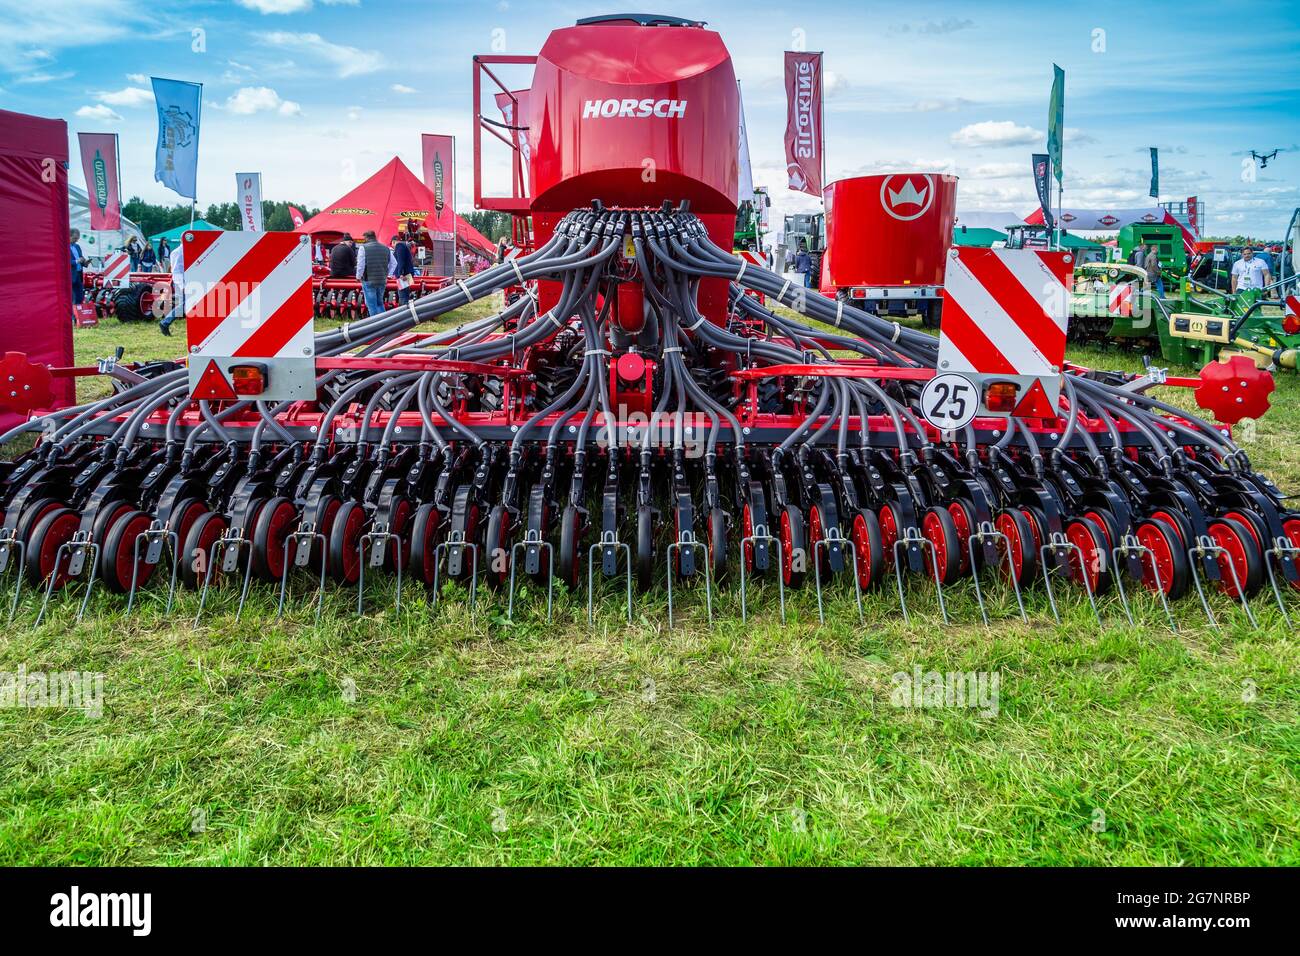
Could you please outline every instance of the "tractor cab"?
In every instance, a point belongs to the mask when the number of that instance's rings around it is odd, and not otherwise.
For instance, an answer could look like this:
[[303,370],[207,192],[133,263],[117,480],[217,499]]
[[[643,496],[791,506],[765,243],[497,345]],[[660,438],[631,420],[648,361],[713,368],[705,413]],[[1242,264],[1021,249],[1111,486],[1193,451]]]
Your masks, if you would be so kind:
[[1004,246],[1009,249],[1047,249],[1051,248],[1052,232],[1043,224],[1021,224],[1009,225],[1006,230],[1008,237]]
[[1180,278],[1186,274],[1188,266],[1183,231],[1177,224],[1130,223],[1120,230],[1118,244],[1122,258],[1126,262],[1130,260],[1135,249],[1141,245],[1154,246],[1158,253],[1162,271]]

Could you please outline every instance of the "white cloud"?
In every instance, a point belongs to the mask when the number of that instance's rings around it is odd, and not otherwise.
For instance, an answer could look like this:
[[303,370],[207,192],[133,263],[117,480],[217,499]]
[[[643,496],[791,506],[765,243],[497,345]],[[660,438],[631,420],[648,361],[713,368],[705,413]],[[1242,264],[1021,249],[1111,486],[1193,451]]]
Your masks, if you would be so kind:
[[1021,126],[1011,121],[984,121],[963,127],[949,136],[953,145],[973,147],[1027,145],[1043,142],[1046,134],[1027,126]]
[[138,73],[131,73],[126,75],[127,82],[138,85],[143,85],[150,82],[150,78],[144,74]]
[[248,9],[254,10],[265,15],[287,14],[305,11],[310,9],[312,5],[312,0],[235,0],[239,5]]
[[314,33],[296,33],[284,31],[275,31],[262,34],[258,38],[261,43],[314,59],[331,68],[339,78],[345,78],[376,72],[385,66],[385,59],[379,52],[333,43]]
[[848,78],[845,74],[827,70],[824,75],[823,89],[826,98],[831,98],[849,89],[850,85]]
[[1030,175],[1029,163],[988,163],[977,166],[969,172],[974,177],[990,179],[1009,178]]
[[403,95],[408,95],[417,93],[417,90],[404,84],[396,83],[391,86],[392,92]]
[[12,81],[17,85],[42,84],[62,81],[72,77],[76,74],[71,71],[56,73],[51,73],[43,71],[36,71],[21,75]]
[[222,108],[239,115],[250,115],[262,112],[275,111],[284,116],[300,115],[301,111],[300,105],[293,101],[283,100],[275,90],[268,87],[243,87],[229,97]]
[[913,104],[912,110],[918,112],[951,112],[956,111],[964,107],[972,105],[972,101],[959,97],[954,98],[930,98],[920,100]]
[[152,91],[141,87],[127,87],[117,91],[101,91],[94,93],[97,100],[102,103],[112,106],[125,107],[141,107],[154,103],[154,96]]
[[351,106],[347,108],[346,114],[349,120],[356,121],[360,119],[362,114],[362,108],[359,106]]
[[121,121],[123,118],[107,106],[103,105],[98,105],[90,106],[88,105],[78,108],[75,115],[81,118],[104,122],[117,121]]

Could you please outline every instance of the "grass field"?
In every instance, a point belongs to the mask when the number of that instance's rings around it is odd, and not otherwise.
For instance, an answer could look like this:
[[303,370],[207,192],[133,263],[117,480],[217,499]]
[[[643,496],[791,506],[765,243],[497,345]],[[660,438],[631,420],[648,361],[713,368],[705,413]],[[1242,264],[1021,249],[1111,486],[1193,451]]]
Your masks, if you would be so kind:
[[[944,627],[931,592],[911,583],[912,625],[904,625],[892,589],[869,594],[860,626],[850,586],[841,580],[831,590],[823,627],[812,588],[790,595],[788,624],[780,624],[775,589],[758,589],[742,624],[734,582],[715,596],[715,624],[707,623],[699,592],[682,591],[677,629],[668,629],[662,592],[639,598],[631,627],[612,587],[589,628],[585,594],[558,593],[553,623],[535,592],[524,599],[512,625],[495,603],[469,609],[463,592],[450,593],[431,611],[424,590],[408,586],[396,611],[391,583],[375,590],[367,617],[353,616],[354,593],[334,591],[318,626],[306,608],[277,621],[271,590],[257,589],[241,621],[225,598],[195,627],[196,598],[183,593],[171,616],[152,598],[127,618],[121,599],[97,594],[83,623],[74,625],[75,602],[56,600],[46,624],[32,629],[38,602],[29,596],[0,643],[0,670],[103,672],[103,717],[65,709],[0,709],[0,864],[1295,864],[1300,862],[1300,663],[1295,636],[1261,595],[1256,629],[1224,599],[1214,601],[1223,629],[1208,628],[1193,597],[1177,605],[1178,633],[1161,626],[1158,605],[1140,605],[1144,625],[1129,627],[1115,598],[1102,601],[1099,627],[1081,594],[1066,594],[1058,626],[1039,587],[1026,595],[1031,621],[1023,625],[998,585],[994,625],[983,628],[969,583],[947,592],[954,624]],[[1300,379],[1281,375],[1271,411],[1245,447],[1286,489],[1300,489]],[[896,675],[980,671],[997,679],[996,707],[895,707]],[[174,356],[185,341],[111,321],[76,334],[83,363],[125,345],[127,360]],[[1089,365],[1138,367],[1137,355],[1088,350],[1071,356]]]

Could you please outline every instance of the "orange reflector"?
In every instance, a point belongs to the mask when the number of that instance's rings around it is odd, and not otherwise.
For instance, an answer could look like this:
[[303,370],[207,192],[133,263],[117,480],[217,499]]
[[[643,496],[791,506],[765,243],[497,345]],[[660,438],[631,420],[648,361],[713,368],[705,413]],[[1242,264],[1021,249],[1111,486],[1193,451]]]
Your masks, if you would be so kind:
[[1005,381],[997,381],[987,384],[984,393],[984,405],[991,412],[1011,412],[1015,409],[1018,387],[1015,382]]
[[1283,322],[1283,329],[1286,334],[1290,335],[1294,335],[1300,332],[1300,316],[1294,315],[1287,315]]
[[857,299],[866,299],[866,289],[862,288],[853,288],[850,293],[851,297]]
[[241,395],[259,395],[267,390],[267,374],[265,366],[258,364],[230,366],[229,372],[235,393]]

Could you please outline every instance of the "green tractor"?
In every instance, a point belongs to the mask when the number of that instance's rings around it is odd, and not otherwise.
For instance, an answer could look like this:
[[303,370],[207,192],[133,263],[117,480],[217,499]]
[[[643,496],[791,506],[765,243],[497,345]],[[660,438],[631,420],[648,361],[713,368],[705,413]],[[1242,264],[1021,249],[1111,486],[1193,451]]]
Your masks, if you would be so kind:
[[[1164,360],[1181,365],[1202,365],[1224,354],[1246,354],[1259,364],[1295,368],[1300,335],[1287,332],[1281,303],[1263,298],[1258,290],[1229,295],[1200,284],[1187,274],[1187,260],[1182,231],[1177,225],[1135,223],[1124,227],[1119,234],[1118,251],[1123,261],[1108,263],[1081,263],[1075,268],[1071,308],[1071,337],[1081,341],[1114,340],[1138,345],[1157,344]],[[1156,247],[1160,258],[1163,295],[1158,294],[1142,265],[1128,263],[1136,247],[1144,244]]]

